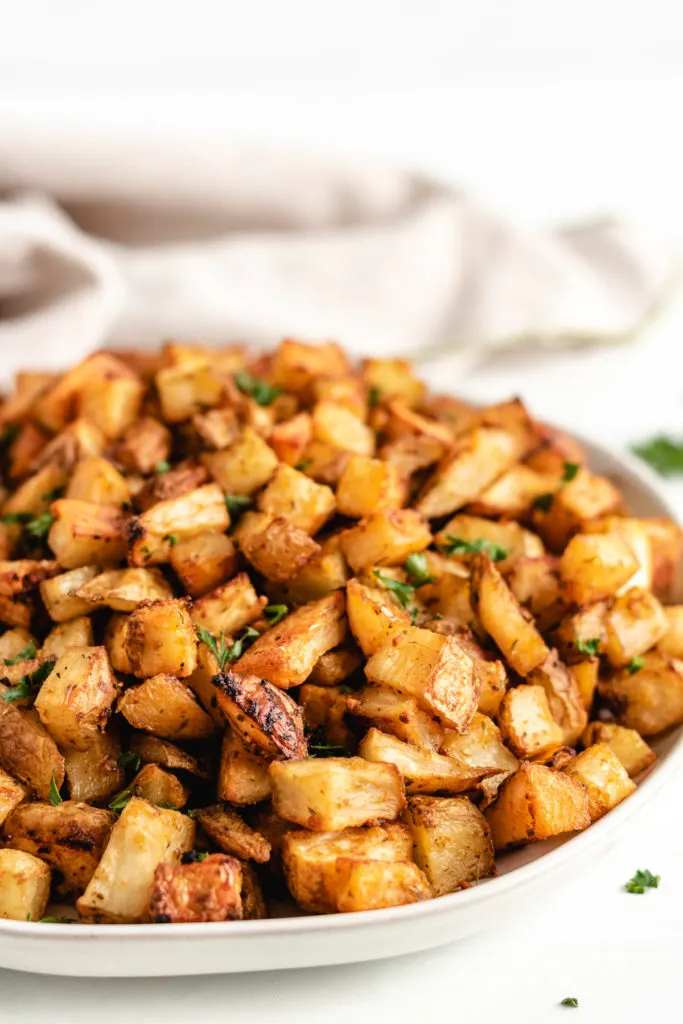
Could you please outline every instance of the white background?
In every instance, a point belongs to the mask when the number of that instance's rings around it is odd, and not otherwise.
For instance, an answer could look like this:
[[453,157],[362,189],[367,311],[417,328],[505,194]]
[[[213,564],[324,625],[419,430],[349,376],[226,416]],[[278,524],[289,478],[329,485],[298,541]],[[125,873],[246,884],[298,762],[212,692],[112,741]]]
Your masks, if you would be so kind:
[[[0,1],[0,111],[97,117],[103,131],[136,120],[150,129],[211,127],[229,137],[273,140],[425,167],[473,190],[523,220],[540,221],[623,212],[674,238],[683,239],[683,148],[680,123],[683,94],[683,20],[675,0],[575,0],[571,4],[536,0],[331,3],[312,0],[172,3]],[[600,862],[559,886],[551,904],[531,905],[523,920],[501,920],[497,931],[440,951],[362,966],[256,976],[153,981],[79,982],[0,972],[0,1021],[170,1020],[340,1022],[431,1020],[541,1022],[557,1020],[657,1022],[680,1018],[680,962],[683,951],[683,829],[679,823],[683,784],[679,780]],[[681,432],[683,305],[679,298],[635,346],[500,358],[464,375],[448,362],[430,372],[478,398],[522,392],[538,412],[617,446],[663,427]],[[663,874],[662,888],[643,897],[624,894],[621,885],[640,866]],[[579,1011],[557,1006],[563,996],[579,997]],[[683,514],[683,486],[673,489]]]

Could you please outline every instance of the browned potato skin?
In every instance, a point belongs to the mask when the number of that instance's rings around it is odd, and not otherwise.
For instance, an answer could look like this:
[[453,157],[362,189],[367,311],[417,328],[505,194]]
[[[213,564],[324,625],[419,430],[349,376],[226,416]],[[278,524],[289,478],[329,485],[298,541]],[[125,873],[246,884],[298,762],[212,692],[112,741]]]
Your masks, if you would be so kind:
[[126,629],[124,646],[133,674],[142,679],[161,673],[169,673],[184,679],[193,673],[197,663],[197,643],[193,624],[184,601],[171,599],[166,601],[144,602],[130,615]]
[[0,850],[0,918],[21,921],[40,921],[45,913],[50,893],[51,871],[45,862],[24,851],[5,848]]
[[494,850],[489,827],[481,812],[465,797],[412,796],[408,801],[406,820],[413,834],[415,860],[428,879],[436,896],[444,895],[494,874]]
[[248,826],[235,811],[223,805],[217,805],[197,810],[195,816],[200,825],[213,841],[223,852],[232,854],[243,860],[253,860],[257,863],[266,863],[271,857],[271,846],[265,837]]
[[212,719],[200,706],[189,687],[172,675],[160,673],[145,680],[138,686],[128,688],[118,700],[117,709],[134,728],[150,732],[163,738],[179,740],[203,740],[215,733],[215,725]]
[[58,789],[63,785],[65,772],[64,758],[34,711],[21,709],[1,699],[1,694],[9,688],[0,685],[0,764],[7,772],[28,785],[39,799],[48,799],[53,776]]
[[269,770],[269,761],[247,749],[243,740],[228,729],[223,738],[217,785],[217,795],[220,799],[239,806],[258,804],[270,797],[271,789]]
[[149,913],[150,920],[158,924],[173,923],[192,923],[235,920],[239,920],[243,917],[241,896],[242,882],[241,866],[235,858],[222,854],[212,854],[201,862],[176,865],[161,862],[156,869]]
[[174,775],[155,764],[147,764],[140,770],[131,783],[130,788],[131,793],[155,805],[175,809],[180,809],[186,804],[191,791]]
[[307,745],[304,737],[302,712],[293,700],[275,686],[257,676],[228,672],[220,673],[213,678],[218,704],[233,729],[250,748],[269,757],[298,760],[307,757]]
[[626,668],[616,672],[610,677],[599,682],[598,692],[612,710],[619,725],[634,729],[643,736],[653,736],[665,729],[683,722],[683,662],[654,650],[644,656],[644,666],[632,675]]
[[57,660],[35,699],[34,706],[43,725],[58,743],[83,750],[93,743],[106,726],[113,704],[118,692],[118,683],[113,673],[104,647],[70,647]]
[[578,781],[554,769],[541,765],[528,763],[523,765],[502,785],[497,801],[485,811],[496,850],[586,828],[590,825],[589,798],[585,787]]

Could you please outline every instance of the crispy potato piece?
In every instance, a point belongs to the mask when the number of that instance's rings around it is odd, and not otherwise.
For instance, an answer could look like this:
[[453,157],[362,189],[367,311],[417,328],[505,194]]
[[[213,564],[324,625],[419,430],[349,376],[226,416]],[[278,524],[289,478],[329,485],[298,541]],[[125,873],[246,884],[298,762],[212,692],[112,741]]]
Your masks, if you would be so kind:
[[[347,708],[347,695],[341,688],[330,686],[318,686],[304,683],[299,692],[298,701],[302,708],[306,725],[313,730],[319,727],[323,730],[327,743],[344,748],[351,753],[356,747],[356,738],[346,724],[345,715]],[[309,742],[309,749],[315,753],[312,738]]]
[[216,921],[241,920],[243,915],[241,894],[242,886],[242,870],[238,860],[224,854],[213,854],[201,861],[191,861],[179,865],[168,863],[159,864],[154,873],[154,883],[150,901],[149,917],[155,923],[192,923]]
[[201,642],[198,647],[198,662],[197,667],[191,676],[184,681],[196,696],[203,707],[211,717],[220,730],[224,730],[227,724],[225,717],[218,706],[215,688],[212,681],[213,677],[220,671],[219,661],[208,646]]
[[441,755],[429,750],[421,749],[404,742],[373,727],[366,734],[359,746],[359,755],[370,762],[394,764],[404,778],[406,793],[460,793],[474,788],[481,779],[496,773],[491,769],[480,766],[472,766],[454,757]]
[[146,512],[162,501],[175,500],[205,485],[209,479],[209,475],[205,467],[189,459],[172,469],[161,473],[157,472],[147,480],[136,494],[136,505],[142,512]]
[[370,588],[357,579],[352,579],[347,583],[346,592],[347,614],[351,631],[360,648],[366,656],[372,655],[392,637],[406,628],[410,622],[410,618],[406,611],[398,606],[390,597],[388,591],[376,587]]
[[537,621],[537,626],[542,633],[556,625],[568,609],[567,597],[563,594],[556,558],[549,556],[539,558],[517,557],[505,567],[504,571],[507,584],[518,601],[529,610]]
[[529,758],[545,756],[564,744],[563,731],[553,717],[544,686],[527,684],[515,687],[507,691],[499,709],[498,720],[503,738],[512,751],[520,758]]
[[540,445],[526,459],[526,464],[541,472],[563,474],[567,462],[572,464],[585,465],[586,461],[586,454],[580,444],[565,433],[554,427],[536,422],[536,430],[542,439]]
[[365,667],[366,675],[370,682],[389,687],[414,696],[421,705],[439,718],[442,723],[462,733],[467,730],[477,709],[481,682],[472,658],[458,638],[445,636],[417,627],[408,627],[390,639],[372,655]]
[[464,401],[451,395],[433,394],[425,394],[422,399],[419,408],[430,416],[447,425],[454,436],[467,432],[479,423],[480,416],[475,407]]
[[600,662],[598,657],[592,657],[568,666],[569,671],[575,680],[580,692],[583,705],[586,711],[589,712],[592,706],[595,692],[598,684]]
[[298,605],[322,598],[331,591],[343,588],[349,578],[350,574],[346,561],[341,551],[337,534],[321,541],[317,552],[305,565],[286,581],[281,581],[275,589],[276,595],[285,602],[289,601]]
[[393,465],[404,481],[409,481],[412,476],[420,470],[430,467],[442,459],[444,450],[442,442],[423,436],[406,435],[398,439],[383,445],[379,453],[380,458],[388,464]]
[[605,534],[577,534],[569,542],[560,559],[559,567],[561,576],[571,598],[579,606],[590,604],[613,595],[634,575],[638,568],[638,564],[630,546],[619,533]]
[[17,781],[0,767],[0,827],[17,806],[27,799],[29,792],[28,788]]
[[143,417],[126,429],[122,438],[116,447],[116,457],[127,468],[145,475],[152,473],[158,463],[168,459],[171,449],[171,434],[167,427],[153,417]]
[[134,565],[147,566],[168,561],[175,542],[202,534],[209,530],[225,531],[230,523],[223,493],[216,484],[207,484],[173,499],[158,502],[140,516],[131,518],[128,528],[130,547],[128,554],[129,562]]
[[240,437],[234,443],[224,450],[202,454],[202,461],[213,478],[223,491],[230,494],[249,495],[266,484],[278,468],[278,456],[252,427],[245,427]]
[[[513,518],[526,518],[535,500],[543,495],[554,494],[561,478],[555,474],[539,472],[521,463],[513,466],[505,472],[479,495],[476,501],[468,506],[470,513],[479,516],[499,516]],[[530,535],[542,546],[542,541],[534,534]]]
[[32,470],[38,471],[48,465],[54,466],[66,472],[71,472],[79,461],[91,455],[102,455],[106,445],[106,439],[100,429],[92,421],[85,419],[77,419],[55,436],[41,451],[32,464]]
[[[39,470],[21,483],[2,505],[2,511],[3,515],[14,513],[30,513],[34,516],[38,516],[48,511],[55,494],[59,492],[65,485],[67,481],[67,474],[60,466],[48,465]],[[11,528],[18,533],[18,527],[14,526]]]
[[285,690],[300,685],[310,674],[321,656],[344,640],[347,632],[347,622],[345,616],[345,598],[343,592],[337,591],[316,602],[309,603],[286,616],[281,622],[264,633],[235,664],[235,670],[242,675],[258,675]]
[[249,748],[273,758],[298,760],[306,757],[307,750],[303,729],[302,711],[288,695],[258,676],[243,675],[230,671],[213,676],[218,704],[233,729],[242,739]]
[[667,618],[664,609],[656,598],[650,592],[639,587],[633,587],[616,597],[606,616],[606,640],[604,646],[604,652],[613,666],[619,667],[626,665],[633,659],[657,644],[665,634],[667,627]]
[[129,788],[132,795],[137,796],[154,805],[177,810],[185,806],[189,798],[190,792],[189,788],[181,783],[177,777],[156,764],[145,764],[132,781]]
[[453,446],[453,433],[449,427],[438,420],[424,415],[415,411],[401,398],[397,396],[388,400],[383,410],[383,433],[392,440],[407,436],[417,436],[431,439],[441,444],[443,452]]
[[607,630],[606,623],[607,615],[610,605],[609,601],[599,601],[562,620],[555,631],[551,635],[551,640],[556,645],[563,659],[568,663],[572,664],[586,657],[586,652],[579,648],[589,640],[598,640],[598,651],[602,649],[607,640]]
[[117,680],[113,675],[105,647],[73,647],[66,650],[57,660],[52,671],[43,683],[33,705],[42,723],[57,743],[83,750],[87,748],[105,728],[118,690]]
[[656,761],[656,754],[635,730],[623,727],[611,722],[597,722],[590,722],[580,740],[587,749],[594,744],[605,745],[614,753],[630,777],[634,778]]
[[528,678],[530,683],[542,686],[545,691],[551,714],[562,730],[564,744],[571,745],[575,744],[587,724],[587,716],[581,691],[576,680],[559,658],[556,651],[552,651],[544,663],[532,672]]
[[582,466],[572,480],[561,487],[554,495],[547,509],[535,508],[533,514],[533,525],[548,547],[553,551],[561,552],[566,546],[573,534],[580,532],[588,523],[617,511],[621,502],[621,495],[608,479],[594,474]]
[[476,713],[469,729],[465,734],[459,734],[452,730],[446,729],[439,749],[441,753],[458,760],[474,768],[484,767],[498,769],[498,773],[483,779],[479,785],[488,804],[494,799],[501,784],[518,766],[518,760],[504,744],[499,729],[486,714]]
[[[9,603],[16,602],[21,605],[30,599],[32,591],[42,582],[56,575],[59,571],[57,562],[50,560],[19,559],[0,561],[0,596],[7,599]],[[25,628],[29,624],[18,622],[10,624]],[[5,622],[10,620],[5,616]]]
[[345,376],[350,369],[347,357],[339,345],[329,342],[312,345],[293,339],[284,339],[273,354],[271,369],[273,382],[280,387],[289,391],[302,392],[320,376]]
[[[62,428],[73,416],[88,392],[92,392],[100,382],[104,382],[113,386],[119,380],[140,383],[135,373],[113,354],[104,352],[95,352],[60,377],[36,406],[34,411],[41,423],[54,432]],[[115,392],[113,405],[125,407],[126,403],[124,397]],[[102,402],[102,393],[98,391],[98,404]],[[136,418],[138,409],[134,409],[132,419]]]
[[48,535],[48,544],[63,569],[71,569],[93,565],[110,565],[125,559],[127,547],[125,530],[128,518],[118,506],[97,504],[69,499],[60,499],[52,503],[51,510],[54,520]]
[[362,663],[362,656],[356,647],[346,644],[329,651],[322,655],[317,662],[308,678],[309,682],[321,686],[334,686],[346,680]]
[[412,509],[400,509],[375,512],[341,535],[340,542],[343,553],[354,572],[359,572],[372,566],[401,565],[410,554],[422,551],[431,543],[431,535],[427,521],[421,514]]
[[130,502],[131,494],[128,482],[107,459],[97,455],[91,455],[78,462],[69,481],[65,498],[105,506],[122,506]]
[[6,664],[15,658],[26,649],[27,645],[33,642],[35,646],[35,639],[27,629],[18,627],[16,628],[7,630],[0,638],[0,665]]
[[265,488],[260,494],[257,502],[259,510],[272,517],[284,517],[294,526],[310,534],[314,534],[318,532],[334,512],[336,503],[334,492],[327,486],[317,483],[301,472],[294,468],[281,463]]
[[48,799],[52,779],[59,790],[64,782],[64,759],[53,740],[33,710],[24,710],[4,701],[2,696],[8,688],[0,684],[0,765],[14,777],[27,784],[40,799]]
[[185,590],[193,597],[201,597],[222,584],[236,573],[238,564],[237,550],[232,539],[226,535],[217,531],[207,531],[194,537],[178,540],[170,549],[170,564],[178,576]]
[[132,666],[126,651],[126,634],[128,626],[129,615],[125,614],[115,613],[110,618],[107,624],[104,641],[111,666],[117,672],[132,675]]
[[271,431],[268,441],[281,463],[294,466],[302,461],[304,450],[312,438],[312,421],[309,412],[301,412],[291,418],[276,424]]
[[612,710],[619,724],[634,729],[643,736],[654,735],[671,726],[680,724],[683,720],[683,662],[656,651],[643,655],[644,666],[631,674],[627,668],[614,672],[610,678],[599,681],[598,692]]
[[630,779],[626,770],[617,756],[610,747],[602,743],[596,743],[572,758],[564,769],[566,774],[582,783],[587,789],[589,800],[589,810],[592,822],[597,820],[637,789],[635,783]]
[[242,920],[250,920],[267,919],[268,911],[256,870],[249,862],[241,862],[242,884],[240,896],[242,904]]
[[40,652],[41,657],[46,660],[58,658],[71,647],[93,647],[93,630],[91,618],[84,616],[79,616],[64,623],[58,624],[51,629],[44,642]]
[[416,699],[386,687],[374,686],[366,686],[346,699],[347,707],[350,713],[370,721],[381,729],[414,746],[427,750],[435,751],[439,749],[444,737],[444,729],[431,715],[419,708]]
[[273,762],[270,767],[273,807],[281,817],[315,831],[338,831],[351,827],[376,824],[396,819],[405,807],[405,799],[403,781],[397,768],[393,764],[371,762],[361,757],[312,759],[295,762]]
[[541,636],[507,585],[499,572],[485,553],[474,556],[472,571],[472,603],[486,631],[494,640],[503,653],[509,665],[522,676],[526,676],[545,661],[550,652]]
[[140,685],[127,689],[118,700],[117,710],[134,728],[150,732],[164,738],[176,740],[198,740],[207,738],[215,732],[215,725],[212,719],[200,706],[190,688],[173,675],[160,673],[144,680]]
[[415,860],[426,876],[436,896],[446,895],[494,874],[494,850],[489,827],[481,812],[465,797],[412,796],[408,801],[406,820],[412,832]]
[[52,620],[56,622],[65,622],[82,615],[87,614],[93,609],[90,602],[76,596],[79,590],[85,583],[94,578],[100,573],[99,567],[94,565],[86,565],[58,575],[43,581],[40,585],[41,597]]
[[522,765],[502,786],[496,802],[485,811],[496,851],[512,845],[520,845],[587,828],[591,823],[588,794],[583,784],[569,776],[554,769],[538,764],[527,763]]
[[400,862],[390,863],[339,857],[336,866],[336,882],[335,909],[340,912],[354,912],[408,904],[431,898],[434,894],[425,876],[418,866],[411,862]]
[[636,571],[622,587],[622,591],[635,587],[650,591],[652,587],[653,575],[653,562],[652,549],[648,534],[641,520],[620,516],[606,516],[606,517],[587,523],[584,528],[585,533],[617,534],[621,535],[630,548],[638,565]]
[[124,640],[125,652],[129,660],[133,674],[142,679],[161,674],[169,674],[184,678],[192,674],[197,664],[197,643],[194,626],[184,600],[143,601],[129,616]]
[[4,824],[3,837],[6,846],[39,856],[52,868],[63,876],[62,891],[80,893],[84,891],[94,872],[106,846],[115,816],[112,812],[69,800],[55,806],[50,803],[26,803],[16,808]]
[[683,605],[670,606],[663,609],[666,622],[666,631],[659,640],[658,645],[659,650],[676,658],[683,658]]
[[205,408],[210,408],[218,405],[223,394],[224,384],[219,374],[215,373],[208,359],[198,356],[180,365],[161,369],[156,375],[155,382],[161,405],[163,417],[168,423],[177,423],[188,419]]
[[156,867],[162,863],[176,864],[183,852],[193,849],[196,825],[190,818],[175,811],[156,807],[137,797],[132,797],[114,825],[108,845],[84,893],[77,901],[77,908],[83,920],[107,923],[134,923],[146,920]]
[[477,707],[478,711],[488,715],[496,715],[508,685],[508,677],[504,663],[489,651],[485,651],[469,634],[458,634],[456,638],[459,644],[471,658],[475,666],[475,671],[481,682]]
[[683,532],[678,525],[669,519],[661,517],[654,517],[639,520],[650,540],[652,560],[652,589],[656,596],[662,600],[668,600],[678,572],[683,546]]
[[91,606],[108,607],[115,611],[128,612],[133,611],[143,602],[162,601],[173,597],[173,591],[159,570],[141,568],[110,569],[96,576],[79,587],[76,596],[88,602]]
[[306,446],[303,452],[301,461],[305,466],[305,473],[314,480],[332,486],[338,484],[342,473],[351,455],[349,451],[343,451],[315,438],[313,438]]
[[65,752],[65,768],[71,801],[93,803],[103,801],[122,788],[125,780],[125,773],[119,762],[121,748],[117,739],[109,731],[97,735],[87,749],[81,750],[69,747]]
[[33,423],[27,421],[19,430],[18,436],[11,446],[9,453],[9,477],[13,480],[21,479],[27,475],[36,459],[49,440],[48,435]]
[[[446,570],[432,583],[421,586],[416,596],[416,604],[423,608],[426,615],[436,616],[430,621],[423,621],[426,628],[449,635],[471,630],[481,632],[481,627],[477,620],[471,604],[471,590],[469,576],[463,577]],[[427,553],[429,573],[439,572],[431,553]]]
[[402,476],[396,465],[383,460],[360,455],[351,455],[342,471],[337,488],[337,507],[341,514],[356,518],[366,518],[379,511],[401,508],[406,498],[406,487]]
[[158,764],[169,769],[185,771],[202,779],[209,779],[211,776],[204,763],[177,746],[167,741],[147,734],[137,733],[131,736],[129,744],[132,752],[138,754],[144,764]]
[[271,520],[264,514],[252,517],[245,516],[235,537],[243,553],[254,568],[268,579],[277,582],[283,582],[296,577],[307,564],[321,552],[321,547],[304,531],[294,526],[285,517],[277,517]]
[[390,359],[368,358],[362,360],[362,376],[369,391],[375,393],[379,402],[383,402],[393,397],[400,397],[411,407],[418,405],[421,401],[425,393],[425,385],[416,378],[411,362],[399,359]]
[[0,918],[21,921],[40,921],[45,913],[50,893],[51,875],[50,869],[42,860],[23,851],[5,848],[0,850]]
[[368,457],[373,456],[375,451],[375,435],[373,430],[345,406],[329,401],[318,401],[312,411],[312,429],[314,438],[337,449]]
[[207,630],[217,635],[222,632],[229,637],[259,618],[263,609],[267,603],[267,599],[258,596],[247,574],[242,572],[224,584],[207,593],[193,603],[191,615],[196,626]]
[[311,382],[312,390],[315,401],[330,401],[336,404],[344,406],[364,421],[367,420],[368,410],[368,402],[365,385],[356,375],[342,375],[340,376],[321,377]]
[[218,799],[240,806],[256,804],[269,798],[271,793],[269,762],[246,748],[242,739],[228,729],[223,738],[217,788]]
[[243,860],[252,860],[258,863],[265,863],[270,859],[271,846],[265,837],[247,825],[235,811],[221,804],[197,810],[195,815],[198,822],[211,839],[223,852],[231,854]]
[[545,553],[542,541],[534,534],[523,528],[516,522],[497,522],[474,515],[457,514],[434,537],[438,546],[449,545],[449,538],[455,538],[468,542],[487,540],[505,549],[508,557],[515,555],[522,555],[532,558],[541,558]]
[[79,414],[99,428],[107,439],[114,440],[118,438],[137,420],[142,400],[144,387],[141,381],[132,377],[120,377],[93,381],[80,394],[78,404]]

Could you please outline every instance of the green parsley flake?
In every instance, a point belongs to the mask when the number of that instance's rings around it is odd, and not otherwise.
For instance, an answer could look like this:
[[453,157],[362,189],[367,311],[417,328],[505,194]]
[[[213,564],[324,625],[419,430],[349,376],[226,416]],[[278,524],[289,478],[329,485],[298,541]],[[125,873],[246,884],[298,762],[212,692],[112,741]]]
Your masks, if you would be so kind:
[[412,578],[415,587],[419,587],[434,582],[434,578],[429,575],[427,557],[422,553],[413,553],[407,557],[403,566],[406,571]]
[[17,654],[14,658],[9,659],[5,659],[4,664],[7,666],[15,666],[18,662],[31,659],[35,657],[37,653],[37,649],[33,640],[31,640],[24,649]]
[[237,386],[243,393],[254,399],[257,404],[261,406],[269,406],[280,395],[281,389],[266,382],[254,377],[246,371],[238,371],[235,375],[234,379]]
[[289,610],[286,604],[267,605],[264,610],[264,614],[268,620],[271,626],[277,625],[287,615]]
[[241,513],[251,506],[252,502],[251,498],[245,495],[233,494],[224,494],[225,503],[232,520],[236,519]]
[[155,466],[155,473],[158,475],[162,475],[167,473],[170,471],[171,467],[170,463],[166,460],[159,460]]
[[120,813],[127,805],[130,801],[132,797],[130,789],[124,789],[109,803],[108,808],[116,813]]
[[167,534],[163,536],[163,540],[168,542],[172,548],[177,544],[178,540],[177,535],[173,534]]
[[580,469],[580,464],[569,462],[565,462],[563,475],[561,483],[565,485],[573,480],[577,475]]
[[591,657],[596,656],[599,652],[601,642],[599,638],[593,638],[585,640],[578,637],[576,647],[578,653]]
[[469,555],[479,553],[487,553],[493,562],[501,561],[508,557],[510,550],[485,538],[479,538],[473,541],[469,541],[450,535],[446,535],[446,544],[442,545],[442,549],[447,556],[458,555]]
[[562,999],[560,1005],[573,1008],[578,1008],[579,1004],[578,999],[574,997],[566,997]]
[[532,503],[534,508],[543,511],[548,511],[552,504],[554,495],[550,493],[545,493],[536,497]]
[[378,570],[373,570],[373,575],[382,583],[384,587],[392,592],[396,598],[398,602],[404,609],[408,609],[411,604],[415,589],[413,585],[399,581],[384,575]]
[[368,401],[370,408],[374,408],[380,403],[381,399],[381,393],[379,388],[375,387],[370,387],[368,394]]
[[629,881],[625,885],[625,889],[628,893],[637,894],[643,894],[647,888],[658,888],[660,882],[661,876],[652,874],[648,869],[642,870],[639,869]]
[[219,665],[220,671],[224,672],[228,664],[236,660],[242,655],[245,643],[260,636],[259,632],[252,627],[247,626],[238,638],[228,647],[222,630],[218,638],[210,632],[200,627],[197,628],[197,634],[200,640],[211,650]]
[[130,770],[133,774],[137,774],[141,767],[142,761],[139,755],[131,750],[122,753],[118,760],[118,765],[126,770]]
[[636,673],[642,669],[645,665],[645,661],[644,657],[640,656],[636,656],[630,660],[626,667],[629,674],[632,675]]
[[43,539],[49,531],[55,519],[50,512],[46,512],[41,515],[31,519],[26,525],[26,531],[33,536],[39,539]]
[[668,477],[679,475],[683,473],[683,441],[679,441],[667,436],[660,435],[632,446],[633,453],[649,465],[661,476]]
[[303,472],[310,467],[312,459],[306,459],[296,463],[294,467],[297,471]]
[[18,700],[25,699],[36,693],[42,684],[49,675],[55,664],[55,660],[51,659],[42,663],[31,673],[24,675],[15,686],[3,693],[2,697],[5,703],[12,703]]
[[54,770],[52,773],[49,790],[49,802],[54,806],[59,806],[62,802],[62,798],[60,794],[59,789],[56,783]]

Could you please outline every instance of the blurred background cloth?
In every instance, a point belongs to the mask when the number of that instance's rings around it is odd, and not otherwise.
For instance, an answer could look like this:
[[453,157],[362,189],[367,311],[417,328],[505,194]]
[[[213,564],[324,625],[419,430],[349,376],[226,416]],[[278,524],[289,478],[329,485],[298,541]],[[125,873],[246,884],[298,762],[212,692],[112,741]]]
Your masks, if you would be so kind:
[[673,267],[670,249],[623,222],[603,221],[544,231],[523,227],[438,181],[398,168],[325,159],[304,153],[167,139],[51,127],[29,132],[0,121],[0,342],[5,375],[20,366],[58,367],[104,343],[149,346],[169,337],[268,344],[287,334],[310,339],[336,338],[357,353],[403,355],[424,360],[442,352],[489,349],[531,341],[553,346],[572,341],[611,342],[630,337],[665,298]]

